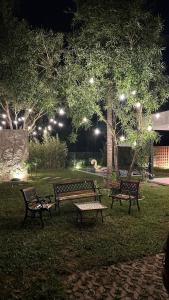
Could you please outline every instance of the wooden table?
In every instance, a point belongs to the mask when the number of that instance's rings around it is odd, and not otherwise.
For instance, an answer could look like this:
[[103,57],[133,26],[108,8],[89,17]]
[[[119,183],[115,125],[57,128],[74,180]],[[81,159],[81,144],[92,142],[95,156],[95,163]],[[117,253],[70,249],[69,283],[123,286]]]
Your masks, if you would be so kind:
[[76,206],[77,212],[77,222],[81,221],[80,222],[80,225],[82,225],[83,217],[84,212],[88,212],[92,211],[96,212],[96,220],[99,212],[100,213],[102,221],[103,224],[103,215],[102,211],[108,208],[108,207],[99,202],[95,202],[97,201],[93,202],[89,202],[79,203],[74,203],[75,208]]

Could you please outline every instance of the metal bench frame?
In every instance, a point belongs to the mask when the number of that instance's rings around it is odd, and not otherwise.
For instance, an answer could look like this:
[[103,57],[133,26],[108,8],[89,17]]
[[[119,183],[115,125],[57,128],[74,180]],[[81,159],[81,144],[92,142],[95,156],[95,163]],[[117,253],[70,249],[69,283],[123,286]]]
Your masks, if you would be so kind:
[[122,205],[122,201],[129,201],[129,207],[128,211],[129,215],[131,212],[131,208],[132,204],[136,204],[139,212],[140,210],[139,201],[139,186],[140,182],[138,181],[124,181],[122,180],[121,179],[119,188],[117,187],[112,187],[111,192],[112,193],[108,196],[112,198],[111,208],[113,207],[114,201],[119,201],[120,203],[120,205]]
[[102,196],[98,187],[96,187],[94,180],[90,180],[86,179],[88,180],[72,180],[56,183],[53,184],[55,200],[55,209],[58,208],[58,211],[60,211],[60,204],[62,201],[77,200],[87,198],[94,198],[95,201],[97,201],[101,202],[101,196]]

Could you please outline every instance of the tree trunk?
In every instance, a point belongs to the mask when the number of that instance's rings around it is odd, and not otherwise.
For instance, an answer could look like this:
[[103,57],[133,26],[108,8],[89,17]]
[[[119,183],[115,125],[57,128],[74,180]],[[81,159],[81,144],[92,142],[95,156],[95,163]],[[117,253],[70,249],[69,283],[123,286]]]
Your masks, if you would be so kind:
[[134,155],[133,153],[132,161],[129,168],[127,176],[128,179],[131,179],[131,176],[136,159],[137,153],[137,152],[138,151],[134,150]]
[[107,114],[107,186],[111,184],[112,180],[112,162],[113,153],[112,131],[112,124],[113,126],[112,117],[112,104],[111,97],[108,97]]
[[11,117],[8,103],[7,99],[5,99],[5,109],[7,116],[8,123],[11,130],[13,130],[13,125]]
[[120,178],[119,177],[119,173],[118,160],[118,148],[116,138],[115,136],[114,141],[114,166],[116,175],[116,179]]

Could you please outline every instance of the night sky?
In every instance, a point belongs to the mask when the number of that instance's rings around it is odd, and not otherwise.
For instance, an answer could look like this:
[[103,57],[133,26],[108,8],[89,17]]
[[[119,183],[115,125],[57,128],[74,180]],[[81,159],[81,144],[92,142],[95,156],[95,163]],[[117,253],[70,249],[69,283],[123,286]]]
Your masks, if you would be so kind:
[[[18,0],[18,5],[16,5],[16,13],[19,18],[24,18],[28,23],[28,24],[34,28],[44,28],[48,30],[68,32],[72,31],[71,30],[71,23],[73,15],[70,10],[75,10],[75,5],[73,1],[69,0],[50,0],[46,1],[34,0]],[[166,42],[166,50],[164,53],[164,59],[166,66],[168,75],[169,73],[169,0],[150,0],[147,5],[155,14],[159,14],[163,20],[164,28],[163,32]],[[72,151],[90,151],[97,151],[98,148],[102,148],[103,144],[105,143],[105,139],[103,139],[103,135],[99,137],[92,143],[93,136],[92,132],[87,133],[81,132],[79,140],[75,145],[71,146]],[[169,133],[162,134],[160,144],[169,145]],[[169,110],[169,103],[166,103],[161,110]]]

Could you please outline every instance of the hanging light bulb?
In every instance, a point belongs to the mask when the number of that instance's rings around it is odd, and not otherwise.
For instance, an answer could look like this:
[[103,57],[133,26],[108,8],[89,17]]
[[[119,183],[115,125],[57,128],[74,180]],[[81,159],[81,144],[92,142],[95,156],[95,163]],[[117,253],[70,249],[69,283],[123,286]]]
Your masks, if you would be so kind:
[[65,112],[63,108],[60,108],[59,111],[59,115],[64,115],[65,113]]
[[85,116],[82,120],[83,123],[87,123],[88,121],[88,120]]
[[12,122],[16,125],[19,123],[17,122],[19,121],[15,120]]
[[101,132],[99,128],[95,128],[94,131],[94,133],[95,135],[99,135]]
[[136,95],[136,90],[134,90],[130,93],[134,96]]
[[4,127],[0,126],[0,130],[3,130],[3,128]]
[[92,84],[94,83],[94,78],[92,76],[89,80],[89,83]]
[[119,99],[120,101],[124,101],[126,98],[125,94],[121,94],[119,97]]
[[32,111],[31,107],[30,109],[28,109],[29,112],[33,112]]
[[152,131],[152,126],[150,124],[147,129],[149,132]]
[[53,117],[52,119],[51,117],[49,121],[51,122],[49,123],[51,123],[55,122],[54,121]]
[[22,120],[22,118],[18,118],[18,121],[21,122]]
[[120,140],[121,142],[125,141],[125,137],[124,136],[120,136]]
[[8,116],[6,114],[2,114],[2,118],[4,119]]
[[141,106],[141,103],[139,102],[138,101],[135,105],[135,106],[138,110]]
[[2,120],[4,121],[1,121],[2,126],[3,125],[6,125],[6,121]]
[[57,124],[57,121],[55,120],[52,122],[55,124]]
[[59,127],[63,127],[63,123],[59,122],[58,125]]
[[51,125],[47,125],[49,126],[47,127],[49,131],[52,131],[52,126]]
[[28,130],[32,129],[31,128],[31,126],[28,126]]
[[33,131],[33,136],[36,136],[37,134],[37,132],[35,131]]
[[159,119],[160,117],[160,113],[156,113],[155,115],[156,119]]
[[42,129],[41,125],[40,127],[39,125],[38,130],[41,131]]

